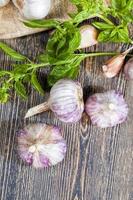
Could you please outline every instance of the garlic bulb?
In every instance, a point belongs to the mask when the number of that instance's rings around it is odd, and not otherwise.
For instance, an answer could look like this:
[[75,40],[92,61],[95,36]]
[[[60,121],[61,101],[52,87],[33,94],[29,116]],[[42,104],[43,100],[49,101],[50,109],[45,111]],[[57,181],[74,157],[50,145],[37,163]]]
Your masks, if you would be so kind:
[[115,56],[107,61],[102,67],[104,74],[107,78],[112,78],[116,76],[120,71],[124,63],[125,59],[125,58],[129,52],[133,49],[133,47],[130,48],[124,52],[116,56]]
[[17,139],[18,143],[18,152],[21,159],[28,164],[31,165],[36,168],[44,168],[50,166],[55,165],[63,160],[64,157],[66,152],[66,143],[62,136],[61,137],[61,132],[59,128],[54,126],[50,126],[45,124],[39,123],[35,124],[31,124],[25,127],[24,130],[20,130],[18,133]]
[[113,90],[103,93],[99,93],[95,94],[88,98],[87,103],[86,101],[85,109],[87,113],[90,117],[93,124],[98,126],[99,127],[104,128],[108,127],[112,127],[125,121],[127,117],[128,113],[128,107],[121,93]]
[[0,8],[6,6],[9,2],[11,0],[0,0]]
[[33,108],[29,109],[25,117],[27,117],[26,118],[42,112],[48,110],[48,108],[52,110],[57,117],[59,119],[64,122],[69,122],[74,123],[80,120],[81,119],[84,108],[83,97],[83,91],[81,86],[79,82],[77,82],[67,79],[61,79],[63,80],[59,80],[52,88],[50,92],[50,96],[48,102],[46,102]]
[[81,36],[81,40],[80,44],[79,49],[84,48],[86,48],[94,45],[98,43],[97,39],[98,37],[98,33],[97,29],[90,25],[83,25],[85,26],[81,26],[80,29]]
[[23,16],[27,19],[41,19],[47,16],[50,10],[51,6],[51,0],[13,0],[14,5],[17,7],[22,15]]
[[133,80],[133,58],[130,58],[126,64],[125,63],[124,69],[124,73],[127,80]]

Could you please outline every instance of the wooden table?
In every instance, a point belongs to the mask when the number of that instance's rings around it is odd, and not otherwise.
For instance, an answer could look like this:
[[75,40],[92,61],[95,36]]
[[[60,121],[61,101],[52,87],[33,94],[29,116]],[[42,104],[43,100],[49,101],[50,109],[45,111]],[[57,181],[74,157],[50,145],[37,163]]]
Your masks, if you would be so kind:
[[[29,95],[29,99],[25,102],[16,96],[16,94],[11,94],[11,101],[4,105],[0,105],[0,164],[1,190],[0,199],[3,200],[133,200],[133,83],[126,81],[122,73],[117,77],[113,79],[105,79],[101,71],[101,66],[108,57],[98,57],[96,58],[87,58],[82,64],[79,79],[84,89],[85,100],[88,95],[89,95],[95,92],[101,92],[113,89],[118,89],[122,91],[129,106],[129,116],[126,122],[113,128],[104,129],[100,129],[92,125],[84,113],[82,122],[72,125],[67,125],[57,120],[51,112],[48,112],[34,117],[29,120],[25,121],[24,117],[26,110],[30,107],[43,102],[44,98],[42,97],[31,88],[28,88]],[[64,161],[56,166],[54,167],[42,170],[36,170],[24,165],[23,162],[18,159],[16,142],[15,141],[16,131],[21,128],[27,123],[31,123],[32,122],[41,122],[58,125],[64,130],[64,136],[67,141],[68,150]],[[48,32],[17,39],[5,41],[20,52],[33,58],[38,54],[43,51],[44,43],[46,44],[48,37]],[[101,44],[88,50],[94,51],[113,51],[119,49],[119,45],[109,44]],[[10,58],[0,52],[0,66],[5,69],[9,68],[11,63]],[[42,71],[40,75],[41,83],[45,84],[44,72]],[[121,48],[126,49],[126,45]],[[46,99],[48,94],[47,93],[45,97]]]

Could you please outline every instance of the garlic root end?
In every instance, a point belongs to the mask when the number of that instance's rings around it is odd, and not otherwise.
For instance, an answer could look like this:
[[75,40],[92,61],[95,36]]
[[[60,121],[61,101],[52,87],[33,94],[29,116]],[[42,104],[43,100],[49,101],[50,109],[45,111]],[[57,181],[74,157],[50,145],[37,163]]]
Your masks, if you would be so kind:
[[29,109],[26,114],[25,117],[25,119],[40,113],[47,111],[49,109],[49,105],[48,102],[45,102],[41,104]]

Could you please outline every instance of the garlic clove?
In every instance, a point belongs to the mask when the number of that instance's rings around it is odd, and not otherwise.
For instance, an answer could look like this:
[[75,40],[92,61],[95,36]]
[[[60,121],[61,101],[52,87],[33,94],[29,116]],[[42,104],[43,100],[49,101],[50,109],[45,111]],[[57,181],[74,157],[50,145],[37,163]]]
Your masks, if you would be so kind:
[[17,139],[18,143],[18,152],[21,159],[28,164],[36,168],[43,168],[55,165],[63,160],[65,156],[66,150],[66,143],[62,136],[61,137],[61,132],[59,128],[54,126],[50,126],[45,124],[38,123],[36,124],[31,124],[25,127],[24,130],[20,130],[18,133]]
[[6,6],[9,2],[11,0],[0,0],[0,8]]
[[108,78],[112,78],[116,76],[120,71],[124,63],[125,59],[125,58],[129,52],[133,49],[133,47],[130,48],[124,52],[118,55],[113,57],[106,62],[105,65],[102,66],[103,71],[105,76]]
[[98,93],[93,95],[89,97],[86,103],[85,108],[86,112],[90,117],[93,124],[99,126],[97,127],[103,128],[112,127],[125,121],[127,117],[128,113],[128,107],[121,93],[117,91],[112,90],[104,93]]
[[85,26],[81,26],[80,29],[81,36],[81,40],[80,44],[79,49],[84,48],[86,48],[94,45],[98,43],[97,39],[98,37],[98,32],[96,28],[90,25],[83,25]]
[[79,121],[81,119],[83,111],[84,111],[83,92],[83,90],[79,82],[67,79],[61,79],[51,88],[50,95],[48,102],[39,105],[28,110],[25,117],[26,118],[30,117],[34,115],[42,112],[48,110],[48,108],[53,111],[57,118],[62,121],[68,123],[75,123]]
[[121,54],[119,55],[114,57],[107,61],[105,65],[102,66],[103,71],[105,76],[108,78],[112,78],[116,76],[120,71],[124,63],[125,57],[126,56]]
[[130,58],[126,64],[125,63],[124,69],[124,73],[127,80],[133,80],[133,58]]
[[48,14],[50,10],[51,6],[51,0],[31,0],[33,1],[25,0],[13,0],[14,5],[18,8],[22,16],[26,18],[27,19],[40,19],[45,18]]

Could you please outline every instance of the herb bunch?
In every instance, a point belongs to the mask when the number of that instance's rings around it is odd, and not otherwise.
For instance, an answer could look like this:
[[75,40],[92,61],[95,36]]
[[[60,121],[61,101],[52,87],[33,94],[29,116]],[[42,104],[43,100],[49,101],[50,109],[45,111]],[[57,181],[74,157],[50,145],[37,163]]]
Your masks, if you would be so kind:
[[45,94],[37,78],[37,70],[42,67],[50,66],[51,70],[48,76],[48,84],[51,86],[57,81],[62,78],[68,78],[75,79],[78,74],[81,61],[90,56],[96,56],[113,55],[116,53],[109,53],[105,52],[99,53],[84,53],[80,51],[77,51],[81,41],[80,27],[80,23],[87,19],[94,18],[93,25],[100,30],[100,33],[98,39],[101,42],[116,42],[133,43],[129,36],[128,26],[133,20],[132,10],[133,6],[133,0],[113,0],[108,8],[104,3],[103,0],[70,0],[77,7],[77,11],[74,13],[69,13],[70,18],[66,22],[61,22],[55,19],[44,20],[40,20],[24,21],[25,25],[32,28],[45,28],[54,29],[53,33],[50,37],[47,44],[46,49],[43,54],[39,56],[37,64],[33,62],[26,57],[15,51],[0,41],[0,47],[3,51],[14,59],[17,63],[12,65],[13,69],[9,71],[1,70],[0,73],[0,81],[1,85],[0,92],[0,102],[4,103],[8,101],[10,95],[10,90],[15,89],[18,95],[19,95],[25,99],[27,97],[27,93],[25,88],[25,84],[30,82],[33,87],[42,94]]
[[78,22],[78,24],[82,22],[84,20],[97,17],[102,21],[98,21],[96,20],[92,23],[96,28],[100,30],[100,33],[98,38],[99,42],[118,42],[129,43],[133,43],[133,42],[129,35],[129,30],[128,28],[129,24],[133,22],[133,11],[132,13],[133,7],[133,1],[131,0],[110,0],[110,2],[108,6],[105,4],[106,0],[84,0],[80,1],[76,0],[71,0],[72,4],[73,2],[77,7],[77,12],[73,15],[69,14],[77,25]]

